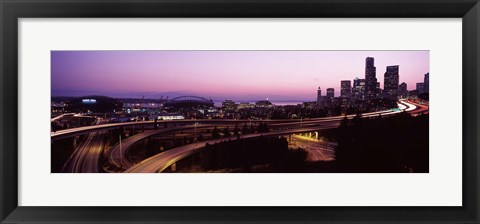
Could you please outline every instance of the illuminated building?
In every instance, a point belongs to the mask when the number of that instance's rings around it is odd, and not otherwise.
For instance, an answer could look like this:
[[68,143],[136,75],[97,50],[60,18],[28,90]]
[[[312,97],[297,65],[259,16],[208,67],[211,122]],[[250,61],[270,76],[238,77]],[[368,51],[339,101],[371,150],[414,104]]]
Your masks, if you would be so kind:
[[317,103],[320,104],[321,104],[322,98],[321,93],[321,89],[322,88],[318,87],[317,92]]
[[425,92],[424,83],[416,83],[416,90],[418,93],[419,94],[423,94]]
[[425,93],[429,93],[429,73],[426,73],[424,76],[424,91]]
[[406,98],[408,95],[407,84],[404,82],[402,82],[399,86],[399,94],[402,98]]
[[349,80],[342,80],[341,83],[341,97],[344,98],[350,98],[351,96],[351,81]]
[[330,99],[334,98],[334,88],[328,88],[326,94],[327,98]]
[[397,99],[398,97],[399,74],[399,68],[398,64],[393,66],[387,66],[386,71],[384,75],[384,87],[383,94],[386,98],[393,99]]
[[225,111],[230,111],[235,110],[235,102],[231,100],[224,100],[226,101],[222,102],[222,109],[227,110]]
[[160,114],[157,118],[160,120],[174,120],[185,119],[184,115],[180,114]]
[[250,109],[255,107],[255,105],[253,104],[248,103],[250,102],[240,102],[240,103],[236,105],[237,109],[237,110],[244,109]]
[[256,107],[272,107],[272,103],[270,101],[266,100],[259,100],[261,101],[257,101],[255,104]]
[[364,99],[365,89],[365,79],[359,79],[358,77],[354,79],[353,84],[352,95],[353,93],[353,98],[357,100],[362,100]]
[[374,65],[374,58],[372,57],[368,57],[366,58],[365,75],[365,97],[369,99],[374,98],[377,92],[377,87],[376,68]]

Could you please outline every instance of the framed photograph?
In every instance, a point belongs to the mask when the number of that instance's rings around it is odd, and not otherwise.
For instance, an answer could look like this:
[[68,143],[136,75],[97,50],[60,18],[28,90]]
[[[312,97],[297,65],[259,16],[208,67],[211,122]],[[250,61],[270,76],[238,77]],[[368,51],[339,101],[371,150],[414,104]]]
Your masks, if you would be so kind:
[[279,1],[163,1],[109,1],[65,0],[4,1],[0,5],[1,16],[0,173],[0,223],[294,223],[310,222],[315,223],[479,223],[478,91],[480,6],[477,0],[457,1],[427,0],[405,1]]

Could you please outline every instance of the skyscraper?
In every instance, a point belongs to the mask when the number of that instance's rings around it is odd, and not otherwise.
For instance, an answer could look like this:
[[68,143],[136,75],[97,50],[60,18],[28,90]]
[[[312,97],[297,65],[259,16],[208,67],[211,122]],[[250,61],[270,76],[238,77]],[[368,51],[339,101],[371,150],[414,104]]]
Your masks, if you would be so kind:
[[393,66],[387,66],[386,71],[384,77],[384,89],[383,93],[386,98],[394,99],[398,98],[398,94],[399,76],[399,68],[398,64]]
[[365,79],[359,79],[358,77],[354,79],[353,84],[353,88],[352,93],[353,91],[353,98],[357,100],[362,100],[364,99],[365,89]]
[[407,84],[404,82],[402,82],[399,86],[399,95],[403,98],[407,97],[408,95]]
[[376,92],[376,85],[377,81],[376,76],[376,68],[374,65],[374,58],[372,57],[368,57],[366,58],[365,75],[365,79],[366,83],[365,87],[365,93],[366,97],[370,99],[375,97]]
[[419,95],[420,94],[421,94],[425,92],[424,83],[416,83],[416,89]]
[[328,88],[327,91],[326,95],[328,99],[333,99],[334,97],[334,88]]
[[344,98],[350,98],[351,96],[351,81],[349,80],[342,80],[341,83],[341,97]]
[[322,88],[318,87],[317,94],[317,104],[319,104],[319,106],[322,102],[321,103],[322,99],[321,93],[321,89]]
[[424,91],[425,93],[429,93],[429,73],[426,73],[424,76]]
[[382,89],[380,87],[380,82],[377,82],[376,85],[376,93],[375,97],[377,98],[381,98],[382,96]]

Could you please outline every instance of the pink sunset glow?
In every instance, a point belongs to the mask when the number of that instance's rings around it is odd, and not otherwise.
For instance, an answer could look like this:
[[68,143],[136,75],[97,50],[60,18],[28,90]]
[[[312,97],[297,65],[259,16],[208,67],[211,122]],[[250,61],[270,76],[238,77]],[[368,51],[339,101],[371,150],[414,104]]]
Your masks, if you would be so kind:
[[406,82],[409,90],[415,89],[415,84],[423,81],[424,74],[429,72],[429,51],[51,51],[52,96],[69,96],[102,95],[114,97],[137,97],[158,98],[162,96],[195,95],[214,99],[255,100],[268,98],[272,100],[297,100],[301,101],[316,100],[316,89],[320,86],[324,96],[327,88],[335,88],[335,96],[339,96],[341,80],[352,80],[357,77],[365,78],[365,57],[374,57],[378,80],[383,88],[383,78],[387,65],[399,65],[400,83]]

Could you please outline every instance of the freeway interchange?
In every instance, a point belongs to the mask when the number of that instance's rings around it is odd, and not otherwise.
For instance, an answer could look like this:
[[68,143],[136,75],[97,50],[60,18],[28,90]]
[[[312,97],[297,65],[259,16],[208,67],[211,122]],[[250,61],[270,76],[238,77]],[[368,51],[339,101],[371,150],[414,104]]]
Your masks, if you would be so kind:
[[[105,154],[108,163],[119,168],[119,171],[130,173],[152,173],[161,172],[177,162],[183,159],[201,151],[208,144],[213,144],[237,138],[238,137],[224,137],[199,141],[173,148],[159,153],[143,160],[137,163],[132,162],[128,157],[129,149],[137,143],[151,137],[169,133],[175,133],[215,127],[223,127],[232,128],[240,124],[248,123],[252,122],[257,123],[262,122],[268,124],[271,130],[269,132],[259,133],[243,134],[238,136],[239,139],[243,139],[256,138],[262,136],[278,136],[338,128],[341,120],[346,117],[350,119],[357,115],[349,115],[347,116],[341,116],[305,119],[275,120],[245,120],[223,119],[172,120],[154,122],[150,121],[104,124],[95,123],[96,125],[68,129],[52,132],[51,137],[52,142],[81,135],[86,136],[82,143],[76,146],[72,154],[68,159],[63,167],[62,172],[81,173],[94,173],[101,172],[102,168],[100,162],[102,154]],[[399,109],[365,113],[361,117],[389,116],[404,111],[414,115],[419,114],[428,113],[428,106],[423,105],[404,100],[399,100],[398,105]],[[108,148],[103,137],[106,131],[118,128],[131,128],[129,127],[146,128],[143,132],[131,136]],[[154,125],[165,125],[165,128],[154,128]],[[109,150],[104,151],[105,147]]]

